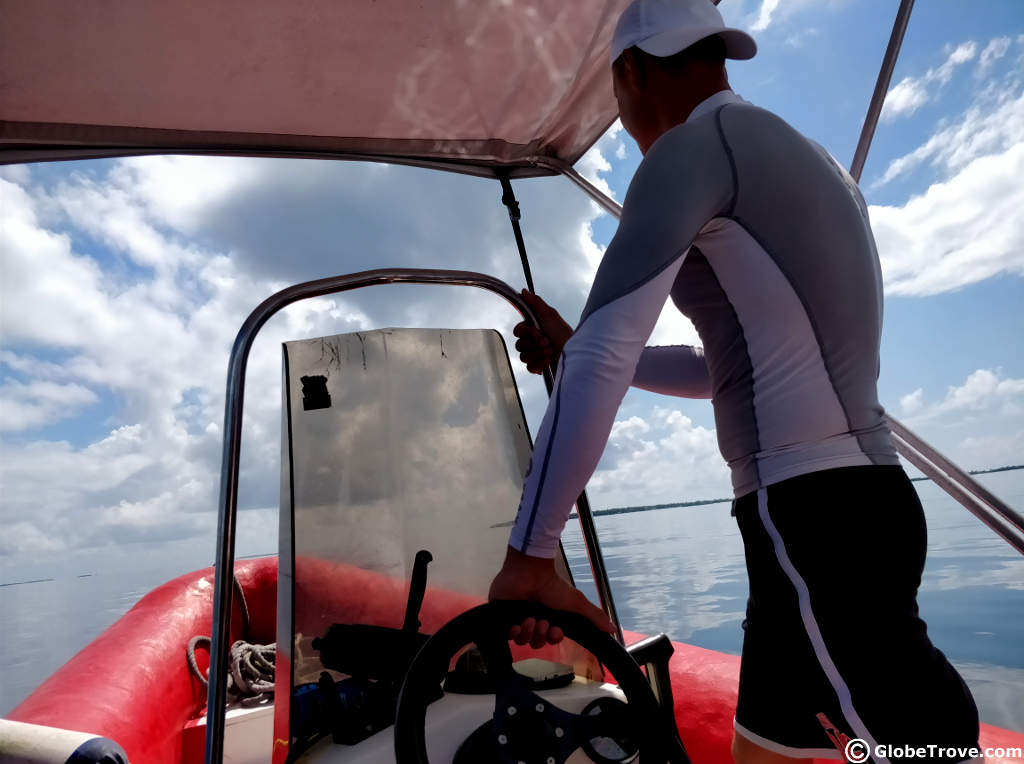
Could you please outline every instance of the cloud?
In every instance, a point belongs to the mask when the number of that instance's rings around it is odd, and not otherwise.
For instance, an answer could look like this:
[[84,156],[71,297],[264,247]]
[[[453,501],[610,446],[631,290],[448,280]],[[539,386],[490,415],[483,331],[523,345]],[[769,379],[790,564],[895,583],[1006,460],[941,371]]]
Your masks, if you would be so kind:
[[872,188],[878,188],[926,163],[946,173],[955,172],[980,156],[1004,150],[1024,141],[1024,89],[1019,79],[982,90],[969,107],[955,120],[940,123],[939,128],[922,144],[912,151],[891,161],[880,179],[872,183]]
[[693,323],[677,309],[670,299],[664,307],[654,328],[649,341],[649,345],[688,345],[701,346],[702,343]]
[[918,388],[900,398],[901,421],[919,436],[964,469],[983,469],[1021,463],[1024,459],[1024,379],[1008,377],[998,369],[978,369],[968,374],[960,384],[951,385],[938,395],[929,396],[924,388]]
[[[991,406],[1024,401],[1024,379],[1003,378],[996,372],[986,369],[979,369],[972,373],[961,386],[950,386],[943,401],[934,408],[938,412],[962,409],[978,410]],[[1024,410],[1017,410],[1013,413],[1024,413]]]
[[954,455],[954,459],[957,464],[965,465],[969,468],[989,468],[993,466],[1004,466],[1020,464],[1024,453],[1024,430],[1018,427],[1017,431],[981,434],[964,432],[959,442],[950,446],[949,453]]
[[[121,162],[107,175],[76,172],[50,187],[27,189],[1,180],[5,282],[3,300],[4,344],[2,361],[12,376],[2,387],[5,428],[22,430],[22,440],[0,444],[4,491],[4,525],[17,524],[22,555],[34,553],[26,523],[68,550],[209,534],[214,528],[223,397],[223,376],[232,337],[248,310],[275,288],[267,278],[254,279],[240,262],[181,240],[132,187]],[[250,360],[250,390],[245,429],[247,458],[243,466],[243,506],[276,504],[277,442],[278,394],[265,394],[279,380],[279,351],[274,342],[304,330],[360,328],[366,317],[338,299],[296,306],[272,322]],[[79,414],[100,390],[117,394],[116,429],[81,447],[34,437],[31,429]],[[78,246],[102,242],[104,259],[83,255]],[[124,262],[139,267],[124,277]]]
[[65,384],[43,381],[28,384],[8,379],[0,387],[0,431],[17,431],[49,425],[75,415],[82,408],[97,401],[96,394],[84,386],[73,383]]
[[795,31],[786,37],[784,41],[784,45],[795,48],[801,48],[807,39],[818,36],[819,32],[817,28],[812,27],[807,28]]
[[946,85],[952,77],[954,69],[960,65],[974,59],[977,54],[977,44],[973,41],[966,41],[951,50],[946,61],[936,69],[927,71],[926,78],[934,80]]
[[[788,0],[784,3],[779,0],[760,0],[760,4],[755,11],[744,18],[731,23],[740,24],[755,33],[764,32],[773,26],[777,27],[790,18],[807,9],[834,9],[845,5],[848,0]],[[731,10],[732,3],[727,3],[723,9],[728,14]]]
[[923,81],[910,77],[906,77],[889,90],[886,96],[881,116],[882,122],[892,122],[900,116],[912,114],[929,100],[929,95]]
[[922,388],[918,388],[913,392],[903,396],[899,400],[902,411],[906,414],[913,414],[921,410],[924,405],[924,392]]
[[779,5],[779,0],[763,0],[755,18],[750,27],[751,31],[757,32],[765,30],[771,23],[774,15]]
[[24,185],[28,184],[31,177],[31,169],[29,165],[0,165],[0,178],[15,183]]
[[961,384],[948,386],[941,396],[928,400],[924,389],[920,388],[900,398],[905,416],[904,423],[927,441],[932,442],[939,450],[967,468],[985,468],[1021,462],[1024,452],[1024,379],[1005,376],[999,369],[977,369],[969,374]]
[[887,93],[881,116],[882,122],[890,122],[902,117],[910,116],[926,103],[951,80],[956,68],[977,57],[977,42],[967,41],[950,50],[946,59],[941,65],[928,69],[925,74],[917,78],[910,76],[904,78]]
[[692,499],[729,497],[732,493],[729,471],[719,452],[715,431],[695,424],[677,408],[673,407],[655,407],[651,415],[645,418],[634,416],[615,422],[600,465],[587,489],[597,505],[603,507],[663,503]]
[[4,525],[4,532],[0,537],[0,556],[22,554],[27,550],[31,550],[35,553],[43,553],[62,552],[66,547],[62,540],[44,532],[33,523],[22,521]]
[[1024,275],[1024,220],[1019,213],[1024,207],[1024,186],[1020,182],[1024,168],[1024,141],[1004,151],[974,159],[948,181],[933,184],[923,194],[913,197],[901,206],[870,206],[870,217],[880,256],[887,294],[924,296],[953,290],[1001,273]]
[[616,119],[614,123],[598,142],[591,147],[577,163],[576,168],[580,174],[603,191],[606,195],[614,199],[615,193],[601,174],[610,171],[612,167],[607,157],[612,154],[618,159],[624,159],[626,155],[626,148],[622,136],[623,128],[620,120]]
[[1012,41],[1009,37],[999,37],[991,40],[981,52],[975,74],[978,77],[983,77],[997,60],[1003,57],[1008,51]]
[[942,398],[928,403],[922,387],[900,398],[900,404],[904,412],[912,417],[906,421],[923,422],[950,414],[967,414],[986,413],[1001,417],[1024,417],[1024,379],[1002,376],[999,370],[979,369],[968,375],[963,384],[949,386]]
[[0,179],[0,207],[5,221],[0,228],[0,249],[4,254],[4,298],[0,303],[0,323],[4,326],[4,343],[26,341],[66,347],[80,345],[92,336],[90,329],[102,333],[104,329],[96,318],[96,307],[103,299],[101,271],[93,261],[72,255],[70,236],[40,227],[34,205],[25,190],[15,183]]
[[928,139],[914,150],[891,161],[882,176],[870,186],[876,189],[925,165],[934,171],[939,179],[901,205],[875,205],[869,210],[881,258],[887,293],[922,296],[953,290],[1001,273],[1024,274],[1024,221],[1018,211],[1024,207],[1024,189],[1018,179],[1024,167],[1024,79],[1018,71],[1011,71],[976,93],[968,108],[954,118],[942,120]]

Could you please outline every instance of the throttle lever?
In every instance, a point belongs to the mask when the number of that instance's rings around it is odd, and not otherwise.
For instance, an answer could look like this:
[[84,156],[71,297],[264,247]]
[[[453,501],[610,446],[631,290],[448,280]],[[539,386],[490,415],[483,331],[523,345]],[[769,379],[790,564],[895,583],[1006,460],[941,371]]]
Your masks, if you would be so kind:
[[404,632],[417,633],[420,627],[419,614],[424,598],[427,580],[427,566],[433,559],[432,554],[427,550],[421,550],[416,553],[411,578],[409,596],[403,626]]

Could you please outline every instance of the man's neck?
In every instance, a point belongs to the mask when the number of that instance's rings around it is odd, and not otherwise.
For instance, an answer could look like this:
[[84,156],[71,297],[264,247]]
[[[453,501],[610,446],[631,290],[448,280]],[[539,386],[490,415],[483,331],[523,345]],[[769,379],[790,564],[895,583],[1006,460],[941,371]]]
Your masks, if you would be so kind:
[[696,107],[715,94],[724,90],[732,91],[727,81],[722,82],[710,83],[702,87],[688,87],[681,91],[677,90],[671,94],[666,93],[665,97],[659,100],[659,104],[664,105],[659,109],[658,122],[661,135],[676,126],[686,122]]
[[723,86],[715,89],[710,89],[705,93],[697,97],[689,108],[687,115],[687,120],[691,118],[695,110],[708,100],[721,93],[726,92],[731,94],[733,92],[727,83]]

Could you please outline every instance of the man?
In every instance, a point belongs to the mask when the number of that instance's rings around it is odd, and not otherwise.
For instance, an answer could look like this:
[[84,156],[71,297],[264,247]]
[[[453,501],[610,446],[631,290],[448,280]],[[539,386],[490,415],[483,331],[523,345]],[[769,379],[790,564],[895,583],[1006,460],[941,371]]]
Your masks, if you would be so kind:
[[[882,310],[881,272],[864,202],[853,180],[821,147],[801,136],[775,115],[747,104],[730,91],[723,58],[751,59],[757,47],[746,33],[726,27],[710,0],[635,0],[622,15],[612,39],[613,83],[623,125],[645,154],[625,198],[620,226],[603,259],[575,332],[542,300],[528,296],[541,321],[541,332],[517,326],[522,358],[535,373],[550,361],[558,365],[555,388],[538,435],[504,566],[491,585],[491,599],[530,599],[583,614],[608,631],[614,627],[603,614],[555,574],[552,559],[570,509],[598,462],[623,395],[631,384],[657,393],[713,399],[720,449],[730,465],[750,584],[733,752],[738,762],[781,762],[815,757],[842,758],[845,743],[974,746],[978,735],[977,711],[960,677],[929,641],[915,605],[926,545],[922,507],[897,458],[876,390]],[[669,296],[697,327],[704,348],[644,346]],[[530,619],[512,630],[517,642],[537,645],[562,639],[558,626]]]

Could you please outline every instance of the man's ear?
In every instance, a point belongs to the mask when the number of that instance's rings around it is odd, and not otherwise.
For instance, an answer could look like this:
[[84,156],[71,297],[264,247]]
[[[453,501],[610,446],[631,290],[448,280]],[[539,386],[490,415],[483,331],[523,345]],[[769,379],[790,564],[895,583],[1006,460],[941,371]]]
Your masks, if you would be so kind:
[[646,85],[647,75],[645,63],[643,59],[643,55],[638,53],[636,48],[628,48],[621,53],[624,77],[630,88],[638,91],[644,89]]

